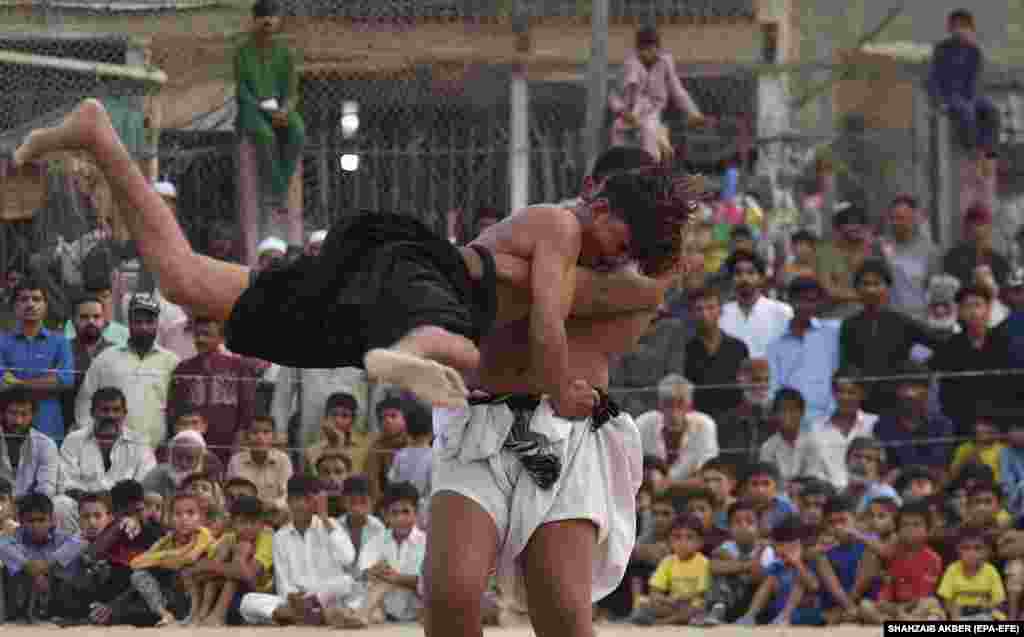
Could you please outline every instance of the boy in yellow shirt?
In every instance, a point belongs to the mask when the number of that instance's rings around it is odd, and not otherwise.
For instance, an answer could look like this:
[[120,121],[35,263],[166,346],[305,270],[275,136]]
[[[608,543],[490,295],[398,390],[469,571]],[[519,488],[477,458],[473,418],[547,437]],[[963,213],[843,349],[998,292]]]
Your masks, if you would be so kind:
[[672,524],[669,541],[673,553],[660,561],[649,582],[650,590],[649,599],[634,611],[630,619],[634,623],[640,625],[700,625],[702,621],[705,597],[710,585],[710,564],[707,558],[700,552],[703,544],[703,523],[695,516],[686,515],[677,517]]
[[1001,475],[1000,459],[1002,452],[1006,447],[998,421],[991,409],[986,407],[979,407],[974,424],[974,440],[962,443],[955,451],[950,471],[952,479],[958,477],[963,467],[972,462],[978,462],[991,468],[996,479]]
[[1005,615],[997,608],[1005,602],[1006,596],[1001,576],[992,564],[986,561],[984,557],[987,551],[985,538],[979,533],[967,531],[959,539],[957,550],[960,559],[949,566],[944,573],[937,594],[944,601],[950,621],[967,620],[1005,620]]
[[239,609],[241,598],[248,592],[269,593],[273,586],[273,533],[265,528],[263,506],[257,497],[241,496],[232,504],[231,528],[209,552],[208,557],[181,574],[192,599],[192,609],[189,624],[207,626],[244,625]]

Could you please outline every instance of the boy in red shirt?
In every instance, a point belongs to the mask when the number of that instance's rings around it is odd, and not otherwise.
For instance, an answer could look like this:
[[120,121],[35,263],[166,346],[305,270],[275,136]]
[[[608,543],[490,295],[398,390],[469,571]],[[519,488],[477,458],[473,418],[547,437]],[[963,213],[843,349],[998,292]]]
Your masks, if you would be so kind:
[[942,571],[942,561],[939,555],[928,546],[929,530],[931,518],[927,503],[918,502],[903,506],[897,515],[897,540],[886,547],[886,554],[878,556],[870,554],[871,559],[881,559],[885,566],[883,584],[876,603],[866,599],[861,602],[861,618],[864,622],[879,625],[887,621],[933,621],[946,619],[945,613],[935,594]]

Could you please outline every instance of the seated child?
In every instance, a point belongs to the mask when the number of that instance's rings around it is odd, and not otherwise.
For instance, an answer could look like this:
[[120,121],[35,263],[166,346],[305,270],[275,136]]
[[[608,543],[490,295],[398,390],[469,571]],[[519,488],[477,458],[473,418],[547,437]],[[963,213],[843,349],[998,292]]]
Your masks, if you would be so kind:
[[905,504],[926,499],[936,494],[938,488],[935,477],[929,469],[921,465],[915,465],[902,469],[894,486]]
[[942,573],[942,561],[938,554],[929,547],[928,541],[931,518],[927,505],[920,501],[904,505],[899,511],[897,517],[898,528],[895,540],[882,555],[876,556],[883,564],[883,584],[879,593],[877,603],[867,599],[860,601],[861,620],[870,624],[880,625],[887,621],[933,621],[945,619],[945,612],[935,596],[935,591]]
[[988,407],[979,407],[974,420],[974,439],[961,444],[956,448],[950,469],[950,479],[955,479],[965,465],[969,462],[979,462],[991,468],[995,479],[1001,475],[1000,458],[1006,446],[1002,439],[1002,432],[992,408]]
[[950,528],[943,535],[938,537],[935,545],[946,564],[953,562],[959,554],[958,548],[961,535],[968,531],[979,535],[985,540],[985,552],[982,557],[983,561],[995,561],[997,557],[997,543],[1005,531],[999,521],[1001,494],[999,486],[992,481],[973,483],[969,490],[961,524],[957,527]]
[[366,626],[348,607],[355,592],[353,577],[348,573],[355,554],[345,530],[334,520],[326,515],[326,502],[321,484],[310,476],[293,476],[287,483],[287,497],[291,521],[273,535],[274,594],[251,592],[242,597],[239,611],[246,623],[262,625],[321,625],[328,624],[337,628],[357,628]]
[[949,621],[972,620],[1005,620],[1005,615],[997,609],[1006,599],[1002,579],[995,567],[984,558],[987,551],[985,538],[975,530],[967,529],[960,537],[957,546],[959,559],[946,569],[938,589],[938,596],[944,601]]
[[223,486],[225,505],[226,510],[231,510],[235,502],[239,497],[244,496],[258,497],[258,489],[255,484],[244,478],[236,477],[227,481]]
[[714,503],[715,497],[709,489],[700,488],[687,490],[682,496],[686,503],[686,513],[698,518],[703,525],[702,536],[704,544],[701,549],[701,553],[707,556],[712,554],[721,544],[729,539],[729,533],[715,526],[713,518],[714,514]]
[[836,489],[829,483],[816,478],[810,478],[804,482],[800,495],[797,499],[799,514],[803,523],[810,529],[818,529],[824,521],[824,511],[828,500],[836,495]]
[[788,482],[801,475],[810,468],[815,456],[812,437],[804,430],[802,425],[806,412],[805,399],[799,391],[790,387],[783,387],[777,392],[772,405],[772,413],[777,425],[777,431],[762,444],[759,453],[760,462],[773,464],[777,468],[780,480]]
[[822,623],[819,609],[805,609],[800,607],[805,595],[817,595],[819,588],[818,577],[812,572],[803,559],[803,543],[809,536],[809,531],[795,514],[781,519],[773,528],[771,536],[774,552],[778,559],[764,570],[764,578],[758,586],[748,610],[736,623],[740,625],[753,625],[757,623],[770,623],[778,625],[816,625]]
[[728,516],[730,507],[736,500],[734,493],[737,483],[736,467],[732,463],[721,457],[716,457],[708,461],[700,468],[699,473],[703,486],[711,492],[714,498],[712,503],[714,511],[714,524],[720,528],[725,529],[729,528]]
[[707,601],[710,608],[705,623],[712,626],[737,620],[748,608],[758,584],[762,578],[762,564],[768,565],[776,559],[773,550],[759,540],[757,517],[754,505],[747,500],[738,500],[729,509],[729,528],[732,539],[722,544],[711,553],[710,568],[712,579]]
[[858,621],[860,599],[874,594],[875,573],[862,572],[862,563],[867,547],[855,525],[856,503],[851,497],[837,496],[829,500],[825,510],[825,522],[836,538],[837,544],[822,555],[817,556],[816,569],[822,585],[822,613],[827,625]]
[[756,462],[746,468],[742,489],[743,497],[752,501],[757,510],[761,535],[768,537],[776,524],[783,519],[796,512],[794,505],[788,498],[780,494],[782,479],[776,466],[769,462]]
[[200,497],[194,493],[181,492],[172,499],[173,531],[162,538],[148,550],[131,561],[132,572],[131,583],[134,590],[143,600],[154,618],[156,627],[170,626],[176,619],[175,610],[184,610],[184,601],[179,593],[177,578],[179,573],[197,564],[209,550],[213,543],[213,538],[205,527],[201,526],[202,518]]
[[114,615],[114,610],[122,610],[121,606],[115,608],[110,604],[125,592],[130,592],[131,560],[144,552],[163,536],[163,526],[144,520],[144,492],[141,484],[133,480],[124,480],[115,484],[110,494],[113,511],[113,521],[83,550],[83,559],[85,563],[106,565],[100,571],[103,583],[90,590],[90,595],[82,597],[82,602],[88,605],[88,618],[91,623],[101,625],[128,623],[129,615]]
[[80,536],[83,543],[83,553],[81,569],[71,577],[60,579],[52,592],[52,613],[61,626],[72,626],[84,623],[89,611],[89,602],[93,597],[94,592],[105,585],[109,566],[104,562],[93,562],[88,558],[88,554],[84,549],[93,543],[113,522],[113,507],[110,495],[106,493],[86,493],[80,497],[78,502],[79,512]]
[[32,621],[50,618],[51,591],[56,580],[68,578],[78,573],[83,545],[78,537],[65,534],[55,527],[53,503],[47,495],[30,492],[19,499],[17,505],[20,526],[13,536],[0,538],[0,562],[6,570],[7,577],[6,582],[7,620],[22,619]]
[[371,513],[373,506],[370,496],[369,480],[364,475],[354,475],[345,480],[342,491],[342,503],[346,511],[339,519],[340,525],[349,537],[355,552],[355,558],[351,566],[354,575],[363,547],[368,545],[377,535],[387,533],[387,528],[383,521]]
[[671,525],[670,536],[671,553],[660,562],[649,583],[650,593],[646,603],[638,605],[630,618],[633,623],[640,625],[685,625],[691,623],[697,625],[705,623],[703,612],[706,595],[710,586],[710,563],[700,551],[703,544],[703,524],[698,518],[688,515],[683,515],[676,518]]
[[423,607],[418,591],[418,583],[426,547],[426,534],[416,526],[416,519],[419,494],[415,486],[408,482],[400,482],[387,486],[382,503],[386,513],[389,532],[377,535],[361,550],[357,570],[368,577],[368,589],[358,616],[368,624],[379,623],[385,620],[396,621],[416,621]]
[[420,502],[417,507],[418,519],[422,528],[426,528],[426,524],[431,486],[433,423],[431,410],[418,403],[410,402],[405,412],[408,440],[407,445],[396,452],[387,476],[388,483],[410,482],[416,489],[420,496]]
[[144,507],[143,520],[150,522],[160,524],[164,518],[164,499],[162,495],[156,492],[146,492],[144,498]]
[[870,540],[866,544],[877,553],[884,553],[884,548],[896,540],[896,520],[900,506],[895,499],[884,497],[880,497],[871,501],[868,505],[867,511],[862,515],[862,526]]
[[237,610],[243,595],[249,592],[270,593],[273,586],[273,533],[265,528],[262,508],[259,500],[252,496],[243,496],[234,502],[230,523],[231,528],[210,550],[206,558],[182,572],[182,578],[192,601],[187,624],[208,626],[241,625],[243,621]]
[[274,421],[268,417],[255,417],[244,432],[245,448],[232,456],[228,465],[226,475],[228,479],[239,477],[249,480],[257,486],[260,498],[266,510],[287,509],[286,494],[287,482],[293,474],[293,467],[288,454],[274,447]]

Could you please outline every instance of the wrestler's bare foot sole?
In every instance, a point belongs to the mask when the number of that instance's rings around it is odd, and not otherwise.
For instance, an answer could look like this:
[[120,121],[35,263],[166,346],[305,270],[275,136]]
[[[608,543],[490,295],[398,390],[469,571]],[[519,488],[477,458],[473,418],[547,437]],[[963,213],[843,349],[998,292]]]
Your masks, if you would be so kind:
[[90,98],[81,102],[72,113],[68,115],[62,123],[55,127],[35,130],[28,135],[22,145],[15,151],[14,158],[15,165],[38,159],[50,153],[88,149],[98,139],[102,129],[111,127],[109,116],[100,102]]
[[368,376],[373,380],[396,385],[412,392],[422,399],[435,406],[446,407],[467,407],[468,391],[461,376],[456,370],[436,362],[399,351],[388,349],[374,349],[367,354],[364,361]]

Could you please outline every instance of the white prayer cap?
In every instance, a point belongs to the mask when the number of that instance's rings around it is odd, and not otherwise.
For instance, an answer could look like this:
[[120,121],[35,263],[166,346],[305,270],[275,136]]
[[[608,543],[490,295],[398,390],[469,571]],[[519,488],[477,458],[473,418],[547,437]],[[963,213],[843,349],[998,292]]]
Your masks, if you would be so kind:
[[327,234],[327,230],[317,230],[310,235],[309,239],[309,243],[322,243],[326,238]]
[[261,255],[269,251],[276,251],[286,255],[287,251],[287,244],[279,238],[271,236],[263,240],[257,247],[257,255]]
[[205,440],[201,433],[193,430],[185,430],[178,433],[172,438],[170,446],[175,447],[182,445],[184,443],[190,443],[195,446],[206,448]]
[[154,188],[158,194],[164,197],[171,198],[177,198],[177,193],[176,188],[173,183],[166,181],[161,181],[154,184]]

